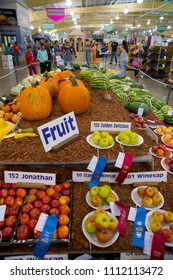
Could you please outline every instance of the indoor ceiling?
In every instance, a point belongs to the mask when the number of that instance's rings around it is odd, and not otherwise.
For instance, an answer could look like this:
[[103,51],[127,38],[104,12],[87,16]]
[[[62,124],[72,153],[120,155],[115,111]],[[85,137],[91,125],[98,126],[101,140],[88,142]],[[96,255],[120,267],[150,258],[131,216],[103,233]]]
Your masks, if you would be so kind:
[[[84,31],[101,32],[106,29],[111,30],[115,32],[120,31],[127,32],[131,32],[131,29],[135,29],[132,31],[147,31],[151,32],[157,28],[160,29],[166,29],[163,34],[171,36],[173,35],[173,1],[163,0],[165,1],[149,0],[144,1],[139,5],[136,0],[71,0],[72,4],[70,8],[67,5],[67,1],[57,0],[26,0],[29,11],[29,16],[31,24],[34,26],[33,33],[37,32],[38,28],[42,26],[43,23],[54,23],[55,25],[53,32],[60,32],[58,31],[68,32],[72,31],[75,27],[70,13],[72,10],[77,21],[77,27]],[[45,8],[65,8],[65,17],[61,20],[55,22],[48,18]],[[124,8],[128,8],[128,14],[124,13]],[[117,15],[120,19],[116,19]],[[162,20],[159,19],[163,16]]]

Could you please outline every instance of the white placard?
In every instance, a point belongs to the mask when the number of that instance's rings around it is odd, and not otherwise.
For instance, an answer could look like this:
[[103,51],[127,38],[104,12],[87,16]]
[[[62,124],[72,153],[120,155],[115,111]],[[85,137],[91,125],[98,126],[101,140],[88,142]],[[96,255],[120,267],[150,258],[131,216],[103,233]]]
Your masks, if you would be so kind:
[[121,214],[121,212],[119,208],[114,202],[110,202],[110,207],[112,215],[119,217]]
[[144,246],[143,253],[150,256],[151,254],[151,250],[153,237],[153,233],[151,232],[145,231],[144,242]]
[[91,126],[90,128],[91,132],[94,131],[123,131],[127,129],[131,129],[131,122],[99,122],[93,121],[92,123],[91,121]]
[[115,165],[115,167],[120,168],[122,167],[125,155],[124,153],[120,152],[119,152]]
[[[140,252],[135,252],[137,253],[131,252],[133,253],[121,253],[120,256],[120,260],[150,260],[150,256],[146,255],[145,254]],[[164,256],[164,260],[173,260],[173,254],[172,254],[168,252],[166,252]]]
[[46,152],[50,151],[52,148],[59,144],[64,142],[64,141],[69,139],[69,140],[74,136],[79,134],[79,132],[75,117],[74,112],[65,115],[52,121],[45,124],[37,128],[45,151]]
[[135,221],[137,208],[131,207],[130,208],[130,209],[127,220],[134,222]]
[[[131,184],[137,182],[167,182],[167,172],[165,171],[150,171],[152,172],[147,172],[129,173],[127,176],[127,177],[123,183],[124,184]],[[82,172],[74,171],[72,174],[72,180],[75,182],[88,182],[90,181],[92,176],[92,172]],[[115,181],[118,175],[118,171],[117,173],[109,172],[103,172],[101,177],[99,181],[104,182],[115,183]]]
[[87,168],[89,171],[94,172],[96,166],[98,161],[98,157],[94,156],[93,156]]
[[138,109],[138,113],[137,114],[141,116],[143,115],[144,109],[144,108],[139,107]]
[[35,227],[35,229],[41,232],[42,232],[48,217],[48,214],[41,213],[39,218]]
[[167,114],[168,116],[172,116],[173,112],[173,110],[171,109],[170,109]]
[[32,183],[39,184],[37,183],[48,185],[55,185],[56,183],[56,174],[50,173],[42,173],[28,172],[8,171],[4,171],[4,182],[7,183],[19,183],[17,182],[26,183]]
[[43,30],[44,29],[54,29],[55,25],[54,23],[42,23]]
[[[68,260],[68,254],[47,254],[44,256],[44,260]],[[35,260],[38,258],[32,255],[18,255],[16,256],[10,256],[3,258],[6,260]]]
[[151,139],[153,139],[158,145],[158,136],[150,129],[148,125],[146,127],[146,131]]
[[0,222],[3,221],[4,221],[5,213],[6,209],[6,205],[0,205]]

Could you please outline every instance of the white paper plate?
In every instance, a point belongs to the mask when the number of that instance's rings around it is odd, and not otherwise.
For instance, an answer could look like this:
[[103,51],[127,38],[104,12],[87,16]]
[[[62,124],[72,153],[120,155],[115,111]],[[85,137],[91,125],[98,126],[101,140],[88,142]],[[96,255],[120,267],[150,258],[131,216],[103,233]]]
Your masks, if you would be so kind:
[[134,145],[130,144],[124,144],[120,141],[118,140],[118,136],[115,137],[115,140],[120,144],[124,145],[125,146],[129,146],[133,147],[134,146],[138,146],[142,144],[143,142],[144,141],[142,136],[138,135],[138,144]]
[[[108,242],[104,243],[102,243],[99,241],[98,240],[95,233],[94,234],[90,234],[86,231],[85,226],[85,222],[88,217],[93,216],[94,212],[95,211],[88,213],[84,218],[82,222],[82,230],[85,236],[89,242],[98,247],[102,247],[103,248],[111,246],[118,238],[119,237],[119,233],[118,230],[116,230],[110,233],[112,234],[111,238]],[[108,216],[110,216],[115,218],[117,217],[115,217],[109,212],[107,212]]]
[[[146,216],[145,223],[146,228],[150,233],[151,231],[150,224],[152,221],[152,217],[151,217],[153,213],[155,210],[152,210],[148,212]],[[171,242],[165,242],[165,245],[169,247],[173,247],[173,241]],[[169,228],[169,224],[168,224],[164,222],[162,224],[162,228]],[[160,208],[159,212],[163,213],[167,210],[161,210]]]
[[[164,158],[166,157],[161,157],[156,155],[156,154],[152,152],[152,147],[150,147],[149,151],[151,155],[152,155],[158,158]],[[170,154],[169,158],[171,158],[173,154],[172,153],[171,151]]]
[[146,207],[142,205],[142,199],[139,195],[138,196],[137,189],[143,187],[141,188],[146,188],[149,186],[141,186],[139,187],[138,187],[132,190],[131,195],[131,197],[133,201],[136,205],[140,207],[142,206],[147,210],[157,210],[161,208],[164,204],[164,198],[162,194],[158,191],[158,194],[162,197],[162,201],[161,204],[160,204],[156,206],[150,207]]
[[156,130],[155,128],[154,133],[161,136],[165,134],[163,133],[157,133]]
[[161,164],[165,171],[166,171],[171,174],[173,174],[173,171],[172,173],[169,169],[169,166],[165,164],[164,160],[166,159],[164,157],[161,161]]
[[92,134],[91,134],[87,136],[86,139],[89,144],[93,147],[100,149],[108,149],[113,147],[115,143],[114,141],[113,144],[107,147],[100,147],[100,146],[93,143],[92,138]]
[[[105,209],[106,210],[110,209],[110,205],[106,203],[105,199],[104,202],[104,204],[103,204],[98,207],[93,206],[91,202],[91,199],[89,191],[88,191],[86,195],[86,201],[88,205],[94,209],[100,208],[100,207]],[[112,193],[116,196],[117,200],[119,200],[118,196],[112,189],[111,193]]]

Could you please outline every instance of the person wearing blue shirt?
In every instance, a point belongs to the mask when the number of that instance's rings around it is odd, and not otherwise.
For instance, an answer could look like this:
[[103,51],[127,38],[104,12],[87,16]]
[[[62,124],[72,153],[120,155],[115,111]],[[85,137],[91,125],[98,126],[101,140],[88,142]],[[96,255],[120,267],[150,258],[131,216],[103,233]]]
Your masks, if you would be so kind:
[[46,50],[45,49],[45,45],[46,44],[42,43],[40,49],[38,51],[37,55],[37,59],[40,63],[40,65],[41,75],[43,72],[44,74],[47,69],[47,72],[49,67],[48,62],[48,54]]
[[10,43],[7,44],[9,45],[5,47],[5,55],[12,55],[12,48]]

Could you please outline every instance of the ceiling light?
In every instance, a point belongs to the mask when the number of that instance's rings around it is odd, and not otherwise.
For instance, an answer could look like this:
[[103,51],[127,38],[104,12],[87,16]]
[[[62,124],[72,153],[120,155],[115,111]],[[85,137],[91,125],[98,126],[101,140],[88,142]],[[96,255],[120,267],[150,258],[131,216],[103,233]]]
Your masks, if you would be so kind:
[[118,15],[114,18],[117,20],[119,20],[119,16]]
[[134,29],[133,25],[132,27],[131,25],[131,29]]
[[152,33],[151,31],[150,35],[154,34]]
[[137,0],[138,5],[139,4],[143,3],[143,0]]
[[172,38],[173,36],[173,35],[171,36]]
[[43,31],[42,30],[39,26],[38,31],[39,32]]
[[128,31],[128,28],[124,29],[127,31]]
[[138,24],[138,27],[141,27],[141,24]]
[[108,26],[108,24],[105,24],[105,26]]
[[113,24],[113,20],[111,18],[110,23],[111,24]]
[[151,23],[149,19],[148,18],[147,25],[151,25],[149,24]]
[[150,30],[147,32],[151,32],[151,28]]
[[76,18],[72,18],[72,21],[76,21]]
[[119,31],[114,32],[117,34],[118,32]]
[[103,30],[103,28],[99,29],[102,30]]
[[163,19],[164,21],[164,16],[162,14],[159,19],[162,21]]
[[75,20],[74,25],[77,25],[77,22]]
[[67,6],[70,7],[72,6],[72,2],[69,0],[67,0],[66,3]]
[[128,12],[128,10],[127,5],[124,10],[124,14],[127,14]]
[[46,34],[49,32],[46,30],[43,32]]
[[74,11],[72,11],[74,10],[70,11],[70,15],[73,16],[74,15]]
[[167,26],[167,29],[171,29],[171,26]]
[[34,28],[33,24],[32,26],[31,24],[30,29],[33,30]]
[[52,36],[55,36],[55,33],[52,33]]

